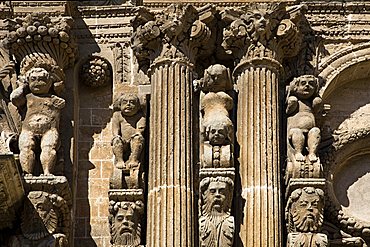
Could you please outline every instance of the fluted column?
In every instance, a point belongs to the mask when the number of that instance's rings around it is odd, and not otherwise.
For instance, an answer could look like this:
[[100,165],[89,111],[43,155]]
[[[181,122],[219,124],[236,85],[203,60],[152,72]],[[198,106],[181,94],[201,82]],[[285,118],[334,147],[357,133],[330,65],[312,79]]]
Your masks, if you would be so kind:
[[288,8],[282,3],[250,4],[249,9],[241,9],[233,12],[226,10],[221,13],[222,19],[228,23],[223,32],[223,46],[228,54],[232,54],[236,62],[233,74],[237,85],[238,95],[236,140],[239,147],[238,161],[240,184],[236,184],[238,193],[235,199],[236,211],[243,217],[236,217],[236,226],[239,230],[239,238],[235,246],[273,247],[283,245],[281,224],[283,220],[281,206],[283,204],[281,186],[281,164],[282,130],[281,114],[284,92],[280,81],[283,61],[284,57],[296,55],[300,48],[301,38],[299,27],[302,6],[296,6]]
[[237,114],[237,138],[240,148],[239,162],[240,164],[240,174],[242,189],[242,197],[245,201],[244,205],[239,203],[236,211],[245,213],[241,223],[240,236],[245,246],[279,246],[281,239],[280,231],[281,227],[281,207],[280,184],[280,140],[279,136],[281,122],[279,118],[280,114],[279,75],[277,68],[268,66],[248,65],[236,77],[239,92]]
[[[193,114],[193,108],[197,106],[193,96],[193,69],[198,57],[211,46],[207,47],[211,32],[207,25],[212,19],[214,9],[210,7],[199,12],[193,6],[177,4],[170,6],[160,13],[152,13],[142,8],[134,22],[134,34],[132,40],[132,47],[142,70],[147,72],[151,80],[150,122],[148,188],[147,221],[147,247],[153,247],[162,246],[191,247],[195,246],[196,222],[196,209],[194,187],[194,141],[198,139],[193,130],[193,117],[198,115]],[[202,15],[208,10],[208,14]]]
[[172,60],[168,60],[153,65],[151,77],[152,90],[150,112],[150,142],[148,208],[148,233],[147,246],[194,246],[194,218],[193,161],[193,151],[192,147],[193,139],[192,116],[193,112],[192,105],[193,97],[192,82],[193,74],[191,65]]

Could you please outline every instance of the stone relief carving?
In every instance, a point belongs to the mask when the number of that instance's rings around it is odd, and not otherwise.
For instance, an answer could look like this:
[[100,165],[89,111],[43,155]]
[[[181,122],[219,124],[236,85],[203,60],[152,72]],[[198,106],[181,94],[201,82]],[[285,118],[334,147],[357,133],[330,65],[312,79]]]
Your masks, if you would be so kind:
[[201,97],[201,111],[203,116],[202,123],[203,149],[202,168],[206,168],[233,167],[233,143],[234,135],[233,124],[229,116],[229,112],[233,106],[233,98],[223,91],[230,91],[232,88],[232,81],[229,70],[223,65],[216,64],[211,66],[205,70],[203,78],[199,82],[200,87],[204,93]]
[[[321,139],[320,130],[317,126],[315,119],[315,113],[318,113],[322,107],[322,100],[318,95],[319,83],[316,77],[309,75],[304,75],[297,78],[290,83],[289,94],[287,100],[286,112],[288,116],[287,120],[288,122],[288,137],[289,143],[292,147],[295,161],[302,162],[307,158],[303,154],[304,148],[308,152],[307,157],[309,162],[315,162],[318,160],[317,149]],[[293,161],[293,155],[289,155],[291,158]]]
[[36,151],[37,147],[41,147],[40,159],[44,174],[52,174],[53,172],[57,157],[57,150],[60,144],[59,137],[59,126],[60,114],[65,105],[65,100],[51,93],[52,85],[55,91],[60,91],[56,88],[61,86],[62,82],[61,78],[51,76],[50,72],[41,67],[34,67],[28,71],[24,77],[19,82],[18,88],[13,91],[11,95],[11,100],[13,104],[22,110],[26,107],[24,120],[22,126],[22,130],[19,137],[20,160],[23,171],[27,174],[33,174],[36,158]]
[[111,179],[111,188],[138,188],[143,186],[142,175],[142,161],[144,145],[144,138],[143,136],[146,125],[146,120],[142,105],[138,96],[132,93],[124,93],[118,97],[114,103],[114,111],[112,119],[112,124],[113,138],[111,142],[113,152],[115,159],[114,163],[115,167],[113,175]]
[[82,81],[86,86],[94,88],[98,87],[102,87],[112,83],[112,70],[110,65],[108,61],[107,61],[103,58],[97,56],[93,56],[86,60],[86,62],[81,66],[80,77],[80,81]]
[[219,176],[217,177],[207,177],[201,180],[200,185],[201,197],[201,201],[200,205],[201,209],[201,215],[199,219],[200,231],[200,236],[201,246],[213,246],[221,247],[232,246],[234,237],[234,217],[230,215],[233,191],[234,184],[232,178]]
[[289,234],[288,235],[288,246],[300,246],[315,247],[328,246],[327,235],[320,233],[323,224],[324,216],[324,201],[325,199],[323,190],[319,188],[309,187],[297,188],[291,193],[287,203],[286,215]]
[[111,227],[111,236],[112,234],[111,243],[115,246],[139,246],[141,242],[141,224],[142,216],[144,212],[144,203],[140,200],[135,201],[122,201],[118,202],[112,201],[110,202],[109,211],[110,213],[109,220]]

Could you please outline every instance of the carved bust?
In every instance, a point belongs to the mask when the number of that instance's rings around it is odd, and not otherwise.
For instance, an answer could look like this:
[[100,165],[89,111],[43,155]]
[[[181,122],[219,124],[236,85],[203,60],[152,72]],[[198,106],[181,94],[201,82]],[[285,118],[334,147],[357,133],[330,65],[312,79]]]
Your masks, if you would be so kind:
[[145,128],[146,122],[144,114],[142,110],[138,96],[134,94],[122,94],[114,103],[114,111],[112,121],[113,138],[111,142],[115,159],[115,166],[120,169],[138,168],[140,163],[141,154],[143,149],[144,141],[143,133]]
[[19,137],[20,160],[23,170],[27,174],[33,174],[35,162],[35,152],[38,146],[41,148],[40,159],[44,174],[53,174],[57,156],[57,150],[59,147],[59,126],[60,114],[65,105],[65,100],[57,96],[52,94],[52,91],[58,91],[58,87],[62,82],[57,82],[56,77],[51,75],[45,68],[39,67],[34,67],[27,71],[23,84],[21,81],[18,88],[11,93],[11,102],[22,111],[26,110],[22,126],[22,130]]
[[321,228],[323,222],[324,200],[324,192],[320,189],[316,189],[312,187],[306,187],[294,190],[289,198],[287,206],[289,207],[289,229],[294,229],[299,232],[318,232]]
[[202,214],[199,219],[200,229],[201,246],[232,246],[234,231],[234,218],[230,214],[230,210],[233,192],[233,183],[232,179],[225,177],[208,178],[208,177],[202,180],[200,184],[201,194],[202,199],[201,202],[201,212]]
[[307,151],[308,160],[311,162],[315,162],[318,160],[317,155],[317,148],[321,140],[320,129],[317,127],[315,119],[315,114],[321,110],[322,104],[322,100],[318,95],[318,91],[319,87],[317,78],[311,75],[305,75],[294,79],[290,84],[287,100],[286,112],[288,116],[287,120],[288,130],[288,142],[294,155],[287,155],[299,162],[304,162],[306,158],[303,152]]
[[111,243],[115,246],[136,246],[140,245],[141,237],[141,217],[143,213],[144,207],[143,201],[139,201],[133,202],[126,201],[122,202],[111,202],[110,211],[111,235],[112,236]]

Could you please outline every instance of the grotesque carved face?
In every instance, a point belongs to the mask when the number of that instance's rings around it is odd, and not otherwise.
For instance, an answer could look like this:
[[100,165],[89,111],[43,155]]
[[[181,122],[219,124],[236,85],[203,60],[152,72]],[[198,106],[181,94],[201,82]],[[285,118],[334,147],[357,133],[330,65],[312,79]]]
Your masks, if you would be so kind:
[[132,94],[125,94],[127,95],[123,95],[121,99],[121,111],[123,115],[128,116],[132,116],[136,114],[139,110],[140,108],[140,103],[138,97]]
[[313,76],[300,76],[295,82],[293,88],[293,93],[298,97],[301,99],[308,99],[312,97],[316,92],[317,91],[318,83],[317,78],[316,78]]
[[292,196],[295,197],[294,201],[292,204],[291,212],[293,219],[294,224],[297,229],[302,232],[314,232],[318,230],[321,226],[323,221],[323,199],[319,196],[320,190],[323,193],[321,189],[315,189],[311,187],[305,187],[307,188],[295,190],[292,194]]
[[30,89],[32,93],[37,94],[44,94],[48,93],[52,84],[49,72],[42,68],[33,68],[26,75],[29,86]]
[[232,196],[233,181],[229,178],[225,177],[217,177],[215,178],[206,178],[201,181],[202,199],[203,197],[202,213],[203,215],[214,216],[220,216],[228,214],[230,209]]
[[140,234],[141,230],[139,222],[139,218],[137,205],[133,202],[122,202],[114,218],[112,229],[112,239],[114,244],[119,245],[129,245],[136,246],[140,244]]
[[42,239],[44,237],[55,232],[58,222],[58,217],[56,213],[53,208],[53,205],[49,198],[49,194],[45,192],[37,191],[33,191],[28,194],[28,199],[25,203],[25,206],[22,217],[22,222],[21,226],[23,234],[26,238],[34,240]]
[[268,18],[267,14],[266,14],[261,11],[255,10],[252,15],[251,18],[253,22],[255,31],[258,33],[262,33],[266,31],[267,26],[268,22]]

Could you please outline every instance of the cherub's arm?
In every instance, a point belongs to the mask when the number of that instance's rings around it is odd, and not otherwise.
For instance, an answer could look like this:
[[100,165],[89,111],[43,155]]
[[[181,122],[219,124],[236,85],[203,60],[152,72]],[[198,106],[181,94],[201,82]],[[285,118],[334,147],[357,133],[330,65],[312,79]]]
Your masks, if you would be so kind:
[[313,110],[314,113],[318,113],[322,111],[323,107],[323,105],[322,98],[320,97],[315,97],[313,100],[312,106]]
[[20,107],[26,104],[26,95],[25,97],[26,84],[20,84],[19,87],[18,87],[11,93],[10,97],[11,101],[16,107]]
[[293,96],[289,96],[287,100],[286,113],[287,115],[291,115],[298,107],[298,101],[297,97]]
[[113,138],[117,136],[121,136],[121,127],[120,125],[121,121],[120,117],[121,119],[121,112],[119,111],[117,111],[113,113],[112,122],[112,130]]
[[146,125],[146,121],[145,116],[142,116],[138,121],[136,125],[136,129],[138,132],[139,133],[142,135],[143,135]]

